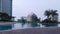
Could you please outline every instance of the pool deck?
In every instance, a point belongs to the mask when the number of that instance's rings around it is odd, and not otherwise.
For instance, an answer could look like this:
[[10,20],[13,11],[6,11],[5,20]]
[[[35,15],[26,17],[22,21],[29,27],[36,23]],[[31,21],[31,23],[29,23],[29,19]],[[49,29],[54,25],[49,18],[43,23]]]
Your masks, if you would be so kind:
[[46,27],[44,28],[30,28],[22,29],[12,30],[8,30],[0,31],[0,34],[60,34],[60,27]]

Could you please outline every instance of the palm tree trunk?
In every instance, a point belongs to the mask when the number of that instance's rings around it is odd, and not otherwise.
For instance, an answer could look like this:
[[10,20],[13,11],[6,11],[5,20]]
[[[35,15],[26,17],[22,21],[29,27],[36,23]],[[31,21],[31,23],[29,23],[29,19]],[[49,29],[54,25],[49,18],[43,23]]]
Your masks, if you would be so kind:
[[52,21],[54,21],[54,15],[52,15]]
[[47,16],[48,21],[49,20],[49,16]]

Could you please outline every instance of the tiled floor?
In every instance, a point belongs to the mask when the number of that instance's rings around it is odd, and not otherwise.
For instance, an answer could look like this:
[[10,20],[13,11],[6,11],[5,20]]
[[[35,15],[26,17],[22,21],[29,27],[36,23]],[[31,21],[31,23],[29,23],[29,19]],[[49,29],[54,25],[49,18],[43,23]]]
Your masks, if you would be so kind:
[[60,27],[47,27],[45,28],[31,28],[25,29],[13,30],[4,31],[0,31],[0,34],[60,34]]

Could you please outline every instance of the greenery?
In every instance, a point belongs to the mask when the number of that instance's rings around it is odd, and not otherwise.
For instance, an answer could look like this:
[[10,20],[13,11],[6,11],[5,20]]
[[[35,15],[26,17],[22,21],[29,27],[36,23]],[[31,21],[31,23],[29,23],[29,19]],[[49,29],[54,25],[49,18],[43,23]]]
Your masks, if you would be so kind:
[[0,12],[0,21],[11,21],[11,18],[13,18],[6,13],[4,13]]
[[[39,20],[38,18],[34,13],[31,17],[31,21],[28,21],[22,17],[22,18],[18,20],[18,22],[25,23],[58,23],[58,20],[54,20],[55,18],[54,19],[55,15],[58,15],[57,10],[45,10],[44,14],[47,18],[41,21],[40,22],[40,18]],[[52,19],[52,20],[51,21],[51,19]]]
[[[44,23],[58,23],[58,21],[56,20],[54,20],[54,16],[57,15],[58,15],[57,10],[46,10],[44,14],[44,15],[48,17],[41,22]],[[53,20],[51,20],[51,18],[49,16],[51,15]]]
[[43,23],[59,23],[56,21],[52,21],[50,20],[46,19],[41,22]]

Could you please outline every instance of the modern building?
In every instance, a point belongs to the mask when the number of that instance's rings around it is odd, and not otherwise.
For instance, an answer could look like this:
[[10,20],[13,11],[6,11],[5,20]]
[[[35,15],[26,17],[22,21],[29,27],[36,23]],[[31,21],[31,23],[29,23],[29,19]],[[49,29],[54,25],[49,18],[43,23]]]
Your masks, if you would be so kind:
[[37,15],[33,13],[29,14],[27,17],[27,21],[31,22],[31,21],[35,20],[36,17],[37,19]]
[[38,18],[36,14],[32,12],[33,13],[28,14],[26,17],[22,16],[21,19],[18,19],[18,22],[24,21],[27,22],[32,22],[30,23],[35,22],[40,22],[40,18]]
[[0,0],[0,12],[6,13],[10,16],[12,16],[12,0]]
[[55,21],[53,20],[58,21],[58,14],[56,14],[55,16],[54,14],[54,18],[52,15],[49,16],[50,20]]

